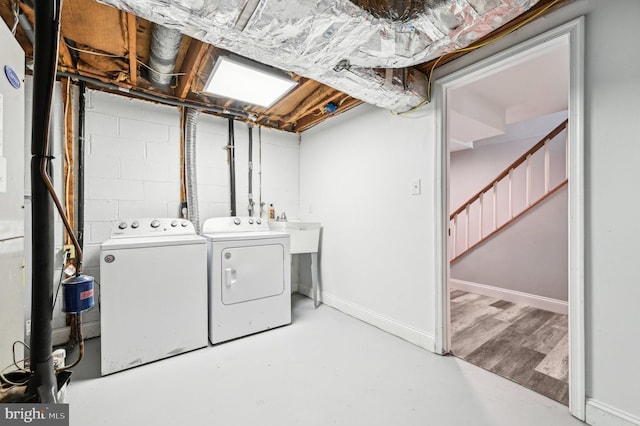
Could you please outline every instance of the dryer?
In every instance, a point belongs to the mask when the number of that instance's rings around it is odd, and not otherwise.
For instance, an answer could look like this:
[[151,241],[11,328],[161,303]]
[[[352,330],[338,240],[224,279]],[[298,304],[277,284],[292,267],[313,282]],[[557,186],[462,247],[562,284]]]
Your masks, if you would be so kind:
[[203,234],[207,240],[208,254],[209,318],[209,340],[213,344],[222,342],[285,325],[291,324],[291,271],[290,240],[288,234],[270,230],[267,223],[258,218],[246,217],[223,217],[207,219],[203,226]]
[[206,269],[207,255],[206,240],[196,234],[192,223],[183,219],[150,219],[125,220],[114,225],[110,238],[101,245],[100,272],[101,342],[101,373],[105,375],[189,351],[207,346],[207,274]]

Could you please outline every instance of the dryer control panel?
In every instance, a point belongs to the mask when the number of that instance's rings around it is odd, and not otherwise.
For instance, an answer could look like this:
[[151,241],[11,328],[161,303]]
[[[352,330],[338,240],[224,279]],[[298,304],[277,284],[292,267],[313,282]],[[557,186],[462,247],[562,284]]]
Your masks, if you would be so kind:
[[142,218],[140,219],[129,219],[115,222],[112,228],[111,234],[111,238],[115,238],[143,236],[147,237],[157,235],[161,236],[172,235],[196,235],[194,226],[189,220],[178,218]]
[[268,231],[270,230],[267,221],[260,218],[252,217],[217,217],[208,219],[204,223],[202,229],[202,234],[220,233],[243,232]]

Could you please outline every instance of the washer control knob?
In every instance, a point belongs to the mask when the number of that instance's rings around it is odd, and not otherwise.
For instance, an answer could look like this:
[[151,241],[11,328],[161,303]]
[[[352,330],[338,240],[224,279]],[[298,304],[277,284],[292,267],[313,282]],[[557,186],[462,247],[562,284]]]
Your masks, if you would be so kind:
[[160,225],[160,221],[154,219],[151,223],[151,227],[154,228],[158,228]]
[[237,218],[237,216],[234,220],[234,224],[236,225],[240,225],[241,223],[241,222],[240,218]]
[[260,218],[257,218],[256,221],[256,222],[259,226],[262,222]]
[[123,222],[120,223],[118,227],[119,227],[119,229],[123,230],[127,228],[127,223],[123,221]]
[[249,218],[248,221],[249,224],[253,224],[254,222],[255,221],[251,218]]
[[178,222],[174,220],[174,221],[171,222],[171,227],[177,227],[178,223]]
[[131,226],[133,229],[137,229],[139,226],[139,222],[135,221],[133,222],[132,222]]
[[188,226],[188,222],[186,221],[182,221],[181,225],[182,227],[186,227]]

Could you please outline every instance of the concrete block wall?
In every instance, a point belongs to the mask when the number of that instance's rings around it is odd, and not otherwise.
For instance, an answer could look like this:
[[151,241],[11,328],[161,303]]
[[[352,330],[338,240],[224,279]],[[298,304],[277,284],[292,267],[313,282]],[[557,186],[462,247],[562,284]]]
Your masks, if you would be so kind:
[[85,200],[85,271],[99,280],[100,246],[109,236],[114,222],[123,219],[150,217],[179,217],[180,189],[180,177],[179,115],[176,108],[131,99],[98,91],[88,90],[86,100]]
[[[177,108],[128,98],[99,91],[87,90],[86,101],[85,204],[84,272],[100,281],[100,246],[109,236],[113,224],[122,219],[150,217],[180,217],[180,122]],[[262,170],[260,166],[260,146],[257,127],[255,128],[253,151],[253,189],[257,216],[259,212],[259,195],[267,204],[274,203],[279,212],[285,210],[290,218],[298,217],[299,138],[296,134],[262,129]],[[228,142],[228,120],[200,113],[197,136],[197,169],[199,205],[201,223],[209,217],[230,215],[229,171],[225,147]],[[248,132],[246,124],[235,122],[237,215],[246,216],[248,212]],[[54,184],[59,195],[63,194],[62,172],[64,155],[63,148],[64,121],[60,84],[56,84],[53,101],[50,137],[54,155]],[[31,78],[27,78],[25,161],[30,161],[32,90]],[[56,214],[55,225],[56,266],[61,264],[64,231],[62,222]],[[54,328],[65,327],[65,317],[58,302],[54,314]],[[97,307],[83,315],[85,322],[100,321]],[[26,195],[30,194],[29,167],[25,171]],[[58,283],[61,271],[59,266],[54,272],[54,286]],[[76,103],[77,90],[74,86],[72,96]],[[261,188],[259,174],[261,169],[263,176]],[[25,251],[30,252],[30,237]],[[99,297],[99,285],[95,295]]]

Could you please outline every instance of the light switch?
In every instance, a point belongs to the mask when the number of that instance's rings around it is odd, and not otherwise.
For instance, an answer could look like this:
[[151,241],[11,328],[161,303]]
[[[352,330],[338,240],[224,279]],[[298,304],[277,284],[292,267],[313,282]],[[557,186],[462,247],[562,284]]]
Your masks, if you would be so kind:
[[421,179],[418,178],[411,181],[410,185],[411,195],[420,195],[421,193]]

